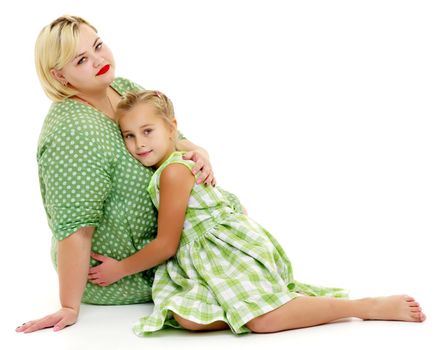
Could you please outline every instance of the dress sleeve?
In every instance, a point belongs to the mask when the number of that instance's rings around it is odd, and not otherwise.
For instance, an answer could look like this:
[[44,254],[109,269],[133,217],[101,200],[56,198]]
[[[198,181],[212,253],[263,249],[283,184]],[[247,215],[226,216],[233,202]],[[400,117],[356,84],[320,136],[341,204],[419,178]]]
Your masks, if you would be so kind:
[[39,154],[38,161],[39,176],[41,192],[49,224],[54,236],[58,240],[62,240],[82,227],[89,226],[98,226],[103,214],[104,203],[110,191],[111,185],[110,162],[105,159],[105,153],[93,139],[74,130],[66,129],[51,137]]
[[143,90],[147,90],[144,87],[132,81],[130,81],[131,85],[131,89],[129,90],[138,90],[142,91]]

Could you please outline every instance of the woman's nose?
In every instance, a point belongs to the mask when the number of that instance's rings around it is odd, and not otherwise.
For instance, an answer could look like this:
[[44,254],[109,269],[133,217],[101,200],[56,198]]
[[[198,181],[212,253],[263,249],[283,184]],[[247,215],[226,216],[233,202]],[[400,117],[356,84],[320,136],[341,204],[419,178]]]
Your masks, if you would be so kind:
[[104,58],[99,56],[95,55],[94,60],[94,65],[96,68],[103,64],[104,62]]

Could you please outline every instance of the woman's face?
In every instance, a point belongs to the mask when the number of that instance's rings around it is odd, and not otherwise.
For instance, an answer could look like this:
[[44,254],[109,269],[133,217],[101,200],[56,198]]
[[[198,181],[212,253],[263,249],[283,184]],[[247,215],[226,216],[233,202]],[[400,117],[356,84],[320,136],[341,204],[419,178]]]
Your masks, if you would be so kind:
[[79,28],[79,38],[74,59],[65,65],[62,70],[54,72],[56,78],[62,82],[67,82],[75,89],[84,94],[101,91],[109,86],[113,81],[115,77],[115,66],[113,56],[111,51],[103,42],[94,30],[85,24],[81,24]]

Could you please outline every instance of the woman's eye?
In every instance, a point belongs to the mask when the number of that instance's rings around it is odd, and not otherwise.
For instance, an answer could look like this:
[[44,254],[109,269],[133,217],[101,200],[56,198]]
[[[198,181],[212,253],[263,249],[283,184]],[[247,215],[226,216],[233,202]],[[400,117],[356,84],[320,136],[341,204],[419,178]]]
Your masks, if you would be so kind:
[[78,61],[78,65],[83,63],[85,61],[85,57],[83,57]]
[[146,135],[150,134],[153,130],[151,129],[145,129],[144,132],[145,136]]
[[129,134],[128,134],[124,136],[125,139],[129,139],[133,137],[133,135]]
[[103,42],[99,43],[96,47],[96,50],[98,50],[103,46]]

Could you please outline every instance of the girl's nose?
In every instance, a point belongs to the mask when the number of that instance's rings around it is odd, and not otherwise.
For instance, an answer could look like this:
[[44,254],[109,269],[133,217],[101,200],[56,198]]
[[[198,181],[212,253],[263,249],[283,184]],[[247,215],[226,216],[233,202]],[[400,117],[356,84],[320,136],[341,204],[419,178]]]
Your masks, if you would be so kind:
[[144,147],[144,143],[141,141],[137,141],[136,144],[136,148],[139,149],[143,147]]

